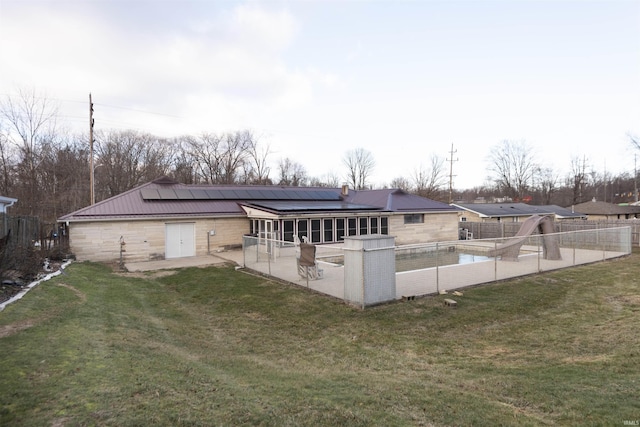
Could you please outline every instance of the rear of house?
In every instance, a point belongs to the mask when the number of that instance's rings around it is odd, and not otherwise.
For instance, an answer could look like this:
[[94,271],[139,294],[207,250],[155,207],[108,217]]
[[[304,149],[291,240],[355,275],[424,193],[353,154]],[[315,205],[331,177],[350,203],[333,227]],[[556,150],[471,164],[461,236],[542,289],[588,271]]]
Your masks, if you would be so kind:
[[395,189],[354,191],[346,188],[327,188],[258,186],[185,185],[163,177],[96,204],[61,217],[59,221],[66,225],[72,251],[79,260],[110,262],[121,258],[127,262],[206,255],[218,251],[239,247],[245,234],[254,234],[279,240],[294,241],[295,237],[316,244],[340,244],[346,236],[377,234],[395,235],[397,244],[404,244],[458,239],[458,209],[442,203],[420,197]]

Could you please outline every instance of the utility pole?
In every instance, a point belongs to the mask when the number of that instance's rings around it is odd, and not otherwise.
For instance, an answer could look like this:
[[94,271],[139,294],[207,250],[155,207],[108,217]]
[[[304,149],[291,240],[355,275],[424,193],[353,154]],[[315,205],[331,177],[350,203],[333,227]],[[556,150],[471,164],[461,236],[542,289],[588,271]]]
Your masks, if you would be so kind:
[[459,160],[458,158],[454,159],[453,156],[457,151],[458,150],[454,150],[454,146],[452,142],[451,147],[451,149],[449,153],[450,154],[450,158],[446,160],[450,162],[449,188],[449,203],[450,205],[453,201],[452,195],[453,187],[453,177],[456,175],[453,175],[453,162]]
[[90,203],[91,205],[95,204],[94,178],[94,155],[93,146],[94,142],[93,131],[94,125],[93,112],[94,110],[92,100],[92,96],[89,92],[89,134],[90,156]]
[[634,201],[637,202],[638,202],[638,195],[637,176],[638,175],[637,168],[637,156],[638,155],[634,154]]

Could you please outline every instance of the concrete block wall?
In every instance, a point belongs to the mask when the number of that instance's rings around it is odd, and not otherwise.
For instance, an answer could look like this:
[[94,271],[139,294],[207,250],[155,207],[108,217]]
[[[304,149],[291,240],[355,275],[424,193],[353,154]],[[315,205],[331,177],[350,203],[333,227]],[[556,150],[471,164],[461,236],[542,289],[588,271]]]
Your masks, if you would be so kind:
[[404,224],[404,215],[391,215],[389,221],[389,234],[395,236],[395,244],[400,245],[444,241],[452,241],[458,239],[458,230],[459,224],[457,211],[450,213],[430,213],[424,215],[424,223],[416,224]]
[[[249,232],[249,224],[245,217],[223,218],[168,220],[112,221],[108,222],[79,222],[70,224],[69,232],[71,251],[79,261],[116,262],[120,260],[120,237],[125,241],[123,256],[123,262],[136,262],[157,259],[164,259],[165,253],[165,228],[167,223],[193,223],[195,227],[195,256],[200,256],[215,252],[231,246],[241,245],[243,235]],[[210,234],[211,230],[215,230],[215,234]]]

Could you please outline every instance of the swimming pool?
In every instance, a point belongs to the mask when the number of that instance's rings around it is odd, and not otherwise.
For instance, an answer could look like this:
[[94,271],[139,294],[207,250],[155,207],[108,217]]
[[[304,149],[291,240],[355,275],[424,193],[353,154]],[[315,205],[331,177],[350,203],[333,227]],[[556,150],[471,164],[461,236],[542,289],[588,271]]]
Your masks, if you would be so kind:
[[439,250],[437,251],[431,251],[413,252],[407,253],[397,252],[396,257],[396,272],[400,272],[439,267],[450,265],[458,265],[493,260],[494,258],[479,253],[463,252],[459,252],[455,250]]

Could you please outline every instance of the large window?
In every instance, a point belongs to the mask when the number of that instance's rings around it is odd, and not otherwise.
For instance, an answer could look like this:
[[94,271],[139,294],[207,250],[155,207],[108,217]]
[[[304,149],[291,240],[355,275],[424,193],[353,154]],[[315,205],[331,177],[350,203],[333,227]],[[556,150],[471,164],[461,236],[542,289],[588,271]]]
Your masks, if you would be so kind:
[[357,222],[356,218],[349,218],[348,221],[348,236],[358,235],[357,234]]
[[388,235],[388,219],[387,217],[383,217],[381,218],[380,219],[380,229],[381,227],[380,233],[384,235]]
[[368,218],[366,217],[363,217],[359,218],[359,220],[360,225],[359,230],[360,231],[359,234],[362,235],[367,235],[368,233]]
[[345,232],[345,219],[343,218],[337,218],[336,221],[336,237],[337,241],[342,241],[344,240]]
[[308,237],[308,220],[304,219],[305,220],[298,220],[298,237],[300,241],[304,241],[304,238]]
[[407,224],[417,224],[424,223],[424,215],[422,214],[405,214],[404,217],[404,223]]
[[284,241],[293,242],[294,240],[294,220],[284,220],[283,223],[283,239]]
[[317,243],[321,242],[321,233],[320,229],[321,223],[320,219],[312,219],[311,222],[311,243]]
[[332,242],[334,241],[333,232],[333,219],[329,218],[325,218],[324,220],[323,218],[323,228],[324,242]]

